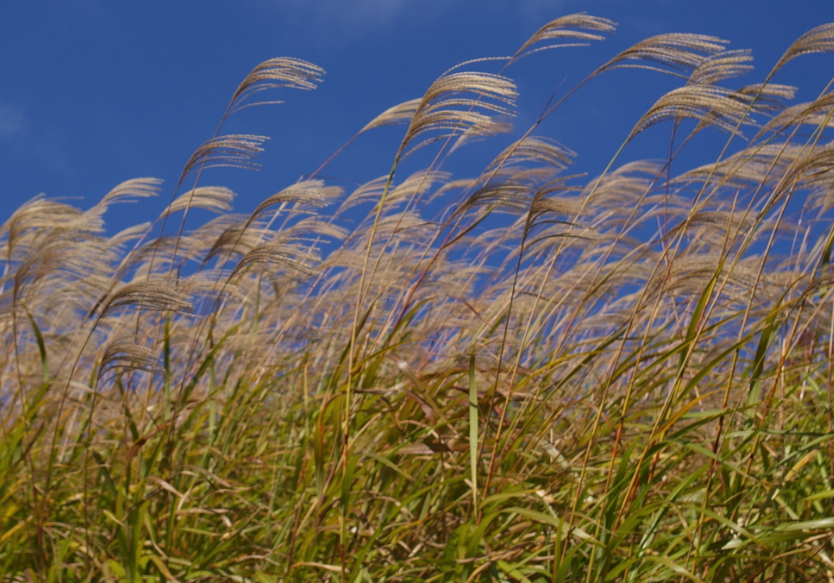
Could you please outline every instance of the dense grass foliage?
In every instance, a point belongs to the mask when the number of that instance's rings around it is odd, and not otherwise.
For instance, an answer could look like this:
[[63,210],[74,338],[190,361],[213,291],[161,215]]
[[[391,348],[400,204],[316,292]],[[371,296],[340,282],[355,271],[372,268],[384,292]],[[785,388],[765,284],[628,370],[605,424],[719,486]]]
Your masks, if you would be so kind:
[[[615,158],[600,177],[570,175],[571,151],[535,131],[562,102],[553,101],[529,131],[471,177],[448,175],[443,165],[471,140],[506,134],[517,94],[511,75],[515,61],[542,49],[600,41],[615,25],[604,19],[575,14],[547,24],[507,62],[471,62],[440,77],[422,97],[387,110],[361,130],[400,123],[406,129],[390,173],[349,193],[311,176],[266,199],[249,217],[231,213],[232,191],[204,184],[204,170],[216,165],[251,166],[265,138],[219,132],[194,153],[159,221],[106,236],[102,218],[110,205],[157,195],[158,180],[125,181],[87,211],[41,197],[16,210],[0,229],[0,400],[0,570],[3,581],[361,581],[706,582],[825,581],[834,579],[834,459],[832,452],[834,145],[831,140],[834,93],[827,90],[811,103],[791,104],[795,89],[770,82],[773,73],[809,52],[834,52],[834,25],[819,26],[796,41],[761,84],[734,89],[734,78],[749,71],[750,56],[713,37],[677,33],[647,39],[592,71],[589,79],[617,68],[642,67],[680,78],[680,86],[657,100],[622,144],[648,129],[668,140],[669,159],[621,164]],[[304,61],[275,58],[257,67],[237,89],[223,118],[287,89],[314,89],[323,71]],[[702,131],[712,137],[714,163],[680,172],[679,156]],[[401,177],[402,163],[418,147],[435,161],[425,170]],[[218,217],[193,230],[184,228],[190,209],[214,210]]]

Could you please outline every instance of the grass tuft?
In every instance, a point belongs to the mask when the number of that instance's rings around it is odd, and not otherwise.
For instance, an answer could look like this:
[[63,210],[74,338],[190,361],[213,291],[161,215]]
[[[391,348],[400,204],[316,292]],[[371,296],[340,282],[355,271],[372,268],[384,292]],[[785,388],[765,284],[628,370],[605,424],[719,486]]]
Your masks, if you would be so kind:
[[[196,149],[158,220],[107,237],[102,218],[110,205],[157,195],[160,181],[146,178],[123,182],[87,212],[41,197],[19,208],[0,228],[0,571],[3,581],[508,581],[601,583],[611,581],[834,581],[834,394],[834,331],[832,95],[793,105],[794,88],[769,83],[776,71],[804,53],[833,52],[832,25],[817,27],[791,45],[763,83],[739,88],[722,85],[751,70],[748,51],[726,50],[726,41],[701,35],[669,34],[647,39],[607,61],[587,77],[632,67],[672,74],[682,81],[641,116],[602,176],[567,175],[575,153],[535,131],[584,81],[544,108],[541,118],[472,177],[456,177],[442,168],[468,141],[506,134],[517,96],[511,66],[524,55],[603,40],[614,22],[575,14],[543,26],[512,58],[471,61],[445,73],[419,98],[394,106],[369,122],[359,133],[390,125],[406,126],[389,173],[346,194],[312,175],[268,198],[249,216],[231,214],[232,190],[201,184],[204,170],[217,165],[253,168],[266,137],[223,134],[224,121],[241,108],[275,102],[261,93],[317,87],[324,71],[299,59],[272,59],[256,67],[236,89],[214,137]],[[620,163],[617,157],[644,130],[670,140],[667,160]],[[694,134],[714,135],[715,163],[671,173]],[[404,157],[429,145],[436,149],[430,168],[400,178]],[[219,216],[187,232],[186,215],[196,207]],[[167,234],[166,222],[179,220],[177,234]]]

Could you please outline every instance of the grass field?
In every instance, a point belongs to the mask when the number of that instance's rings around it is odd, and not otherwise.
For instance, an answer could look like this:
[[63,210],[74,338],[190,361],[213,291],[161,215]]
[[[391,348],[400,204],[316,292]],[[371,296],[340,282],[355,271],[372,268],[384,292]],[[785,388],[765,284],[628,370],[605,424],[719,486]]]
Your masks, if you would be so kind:
[[[511,77],[516,60],[554,45],[599,44],[615,23],[584,14],[549,22],[507,62],[473,62],[444,74],[420,97],[379,114],[360,133],[399,123],[405,135],[388,174],[349,193],[312,175],[266,199],[249,217],[231,213],[232,191],[203,184],[203,170],[216,165],[251,166],[265,137],[223,134],[223,122],[237,111],[288,89],[315,89],[323,71],[299,59],[271,59],[253,70],[234,93],[216,136],[195,151],[159,220],[107,236],[103,220],[109,205],[158,195],[160,181],[145,178],[125,181],[86,212],[42,197],[15,211],[0,229],[0,416],[0,569],[3,581],[254,581],[811,582],[834,581],[834,430],[832,426],[834,187],[834,92],[827,90],[811,103],[794,103],[794,88],[769,82],[778,70],[809,52],[834,52],[834,24],[813,29],[790,46],[762,84],[738,88],[734,79],[750,69],[750,56],[713,37],[676,33],[649,38],[589,72],[589,79],[619,68],[642,67],[679,77],[679,88],[659,97],[622,143],[661,123],[669,159],[621,164],[616,156],[600,177],[571,174],[572,151],[536,131],[562,101],[551,102],[529,131],[471,177],[451,176],[443,167],[469,141],[506,133],[518,92]],[[701,131],[711,136],[713,164],[686,169],[673,164]],[[435,160],[423,171],[401,176],[401,163],[418,147]],[[184,228],[193,209],[213,210],[218,216],[195,229]]]

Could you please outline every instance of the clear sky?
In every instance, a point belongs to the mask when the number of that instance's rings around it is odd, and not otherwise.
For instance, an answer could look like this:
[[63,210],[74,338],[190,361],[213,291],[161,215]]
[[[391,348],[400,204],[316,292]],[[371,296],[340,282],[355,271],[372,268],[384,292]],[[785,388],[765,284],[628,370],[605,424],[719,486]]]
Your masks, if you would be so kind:
[[[0,223],[23,202],[37,195],[78,199],[73,203],[87,209],[123,179],[150,176],[165,180],[162,197],[108,214],[111,231],[154,218],[167,203],[183,165],[196,147],[211,136],[234,89],[254,66],[270,57],[287,56],[308,60],[327,70],[323,84],[315,92],[287,91],[270,95],[287,103],[244,111],[230,120],[225,132],[269,135],[260,173],[217,169],[204,177],[202,185],[226,185],[238,193],[235,210],[249,212],[263,199],[310,172],[374,116],[393,105],[422,95],[428,86],[449,67],[472,58],[511,55],[538,27],[561,15],[582,11],[619,22],[617,33],[589,48],[553,50],[526,58],[508,72],[521,89],[517,132],[525,131],[554,90],[558,97],[594,68],[641,39],[665,32],[697,32],[729,39],[731,48],[752,48],[756,70],[738,81],[739,86],[761,81],[791,42],[814,26],[834,21],[834,0],[234,0],[109,2],[102,0],[6,0],[0,6]],[[577,170],[599,174],[637,120],[660,95],[682,83],[668,76],[640,71],[615,71],[592,82],[552,116],[539,131],[578,152]],[[366,134],[322,173],[347,189],[388,172],[403,128],[398,126]],[[800,86],[797,101],[813,100],[834,76],[834,55],[814,55],[796,59],[773,81]],[[652,141],[650,135],[627,152],[624,159],[665,156],[669,138]],[[471,170],[464,159],[457,171],[475,173],[506,143],[473,146]]]

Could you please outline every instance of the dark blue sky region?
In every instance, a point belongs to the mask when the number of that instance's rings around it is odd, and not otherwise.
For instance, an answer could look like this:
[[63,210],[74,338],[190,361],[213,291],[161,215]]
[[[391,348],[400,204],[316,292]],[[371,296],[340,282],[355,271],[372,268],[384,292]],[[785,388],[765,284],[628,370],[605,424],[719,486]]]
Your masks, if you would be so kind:
[[[269,95],[285,104],[246,110],[230,118],[223,132],[262,134],[271,138],[259,159],[262,171],[212,170],[203,177],[202,185],[226,185],[238,193],[235,211],[250,212],[260,201],[315,169],[374,116],[391,106],[419,96],[447,69],[471,58],[509,56],[543,24],[566,13],[585,12],[619,22],[617,33],[590,47],[548,51],[525,58],[507,72],[521,90],[515,136],[527,130],[551,95],[561,96],[597,66],[643,38],[667,32],[690,32],[714,35],[731,41],[730,48],[752,48],[756,70],[736,83],[741,86],[762,81],[787,47],[801,34],[818,25],[834,21],[834,0],[720,0],[582,0],[282,0],[106,2],[102,0],[7,1],[0,8],[0,224],[22,203],[41,193],[88,208],[120,181],[147,176],[165,180],[161,198],[114,209],[107,216],[111,232],[155,217],[167,205],[183,165],[200,144],[212,136],[234,89],[255,65],[275,56],[298,57],[327,70],[323,84],[313,92],[283,90]],[[553,138],[578,153],[575,172],[601,173],[636,121],[662,94],[683,82],[654,72],[613,71],[591,82],[556,111],[536,133]],[[322,172],[329,182],[350,188],[388,172],[404,128],[384,128],[364,135]],[[814,99],[834,76],[834,55],[812,55],[793,60],[773,81],[798,86],[797,102]],[[461,177],[477,174],[514,137],[473,146],[448,168]],[[650,130],[626,150],[621,161],[667,155],[669,127]],[[691,163],[713,161],[726,137],[713,130],[702,144],[692,144]],[[431,152],[408,161],[407,172],[429,164]],[[479,69],[496,73],[501,64],[480,64]]]

